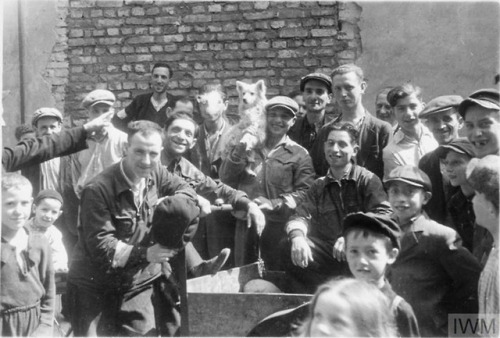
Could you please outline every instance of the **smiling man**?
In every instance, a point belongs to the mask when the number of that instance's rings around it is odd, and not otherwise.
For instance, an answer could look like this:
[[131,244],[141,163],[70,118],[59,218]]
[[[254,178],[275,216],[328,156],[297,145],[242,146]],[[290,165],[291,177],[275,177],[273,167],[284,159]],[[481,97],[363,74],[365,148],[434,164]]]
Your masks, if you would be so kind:
[[[337,67],[332,73],[332,88],[333,96],[340,110],[341,114],[334,120],[329,123],[348,122],[354,125],[359,136],[357,142],[359,146],[359,150],[356,156],[356,163],[366,168],[382,178],[384,170],[384,164],[382,156],[382,150],[388,143],[393,132],[390,124],[375,117],[369,113],[362,103],[362,96],[364,95],[367,85],[364,78],[363,70],[359,67],[353,64],[348,64]],[[313,160],[314,167],[317,175],[322,176],[326,174],[329,168],[324,156],[324,142],[316,142],[313,147],[310,153]],[[323,140],[326,127],[325,125],[319,133],[318,138]]]
[[130,121],[143,120],[148,120],[156,123],[160,126],[163,126],[167,118],[167,110],[173,110],[178,97],[167,93],[168,84],[173,74],[171,67],[165,63],[156,63],[153,67],[151,76],[150,85],[153,92],[139,95],[124,109],[117,112],[112,120],[113,126],[127,133],[127,125]]
[[482,158],[488,155],[499,155],[500,112],[499,93],[498,89],[482,89],[473,93],[460,104],[458,111],[465,121],[465,127],[469,141],[473,144],[478,158]]
[[[463,119],[458,113],[458,107],[463,100],[462,96],[454,95],[446,95],[437,97],[428,102],[426,106],[419,116],[425,123],[440,146],[448,144],[459,138],[459,131],[463,126]],[[442,176],[440,162],[440,153],[435,150],[424,155],[420,160],[418,164],[419,168],[425,172],[431,180],[432,186],[432,196],[429,202],[423,207],[430,218],[442,224],[450,225],[451,220],[448,214],[447,202],[451,196],[457,192],[458,188],[453,188],[450,184],[448,179]]]
[[300,89],[302,93],[302,98],[305,109],[305,115],[301,117],[297,117],[295,124],[290,129],[288,135],[291,139],[310,151],[317,138],[320,128],[329,121],[325,121],[327,105],[331,102],[332,97],[331,84],[331,80],[328,76],[321,73],[311,73],[301,78],[300,83]]

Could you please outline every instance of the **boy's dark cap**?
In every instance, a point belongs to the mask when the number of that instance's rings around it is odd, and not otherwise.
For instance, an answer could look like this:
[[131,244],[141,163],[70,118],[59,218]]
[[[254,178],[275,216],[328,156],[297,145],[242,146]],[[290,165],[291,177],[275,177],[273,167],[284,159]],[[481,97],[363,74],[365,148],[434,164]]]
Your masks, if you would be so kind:
[[53,199],[60,201],[61,204],[63,204],[63,199],[60,193],[54,190],[50,189],[44,189],[39,192],[34,200],[33,204],[37,205],[43,200],[48,198]]
[[41,118],[48,117],[56,118],[59,122],[62,122],[63,118],[62,113],[57,109],[56,108],[44,107],[45,108],[40,108],[35,111],[32,117],[32,124],[35,128],[37,125],[37,123]]
[[267,101],[265,108],[267,113],[271,108],[278,107],[282,107],[286,109],[289,113],[295,117],[298,111],[299,107],[296,101],[286,96],[276,96]]
[[186,245],[193,237],[196,231],[198,224],[198,218],[200,211],[198,206],[192,199],[185,195],[177,194],[176,195],[167,197],[158,204],[153,215],[152,226],[152,235],[154,240],[158,243],[170,249],[179,249]]
[[440,96],[435,98],[428,102],[426,106],[419,116],[421,118],[426,118],[430,115],[434,114],[451,109],[452,108],[457,108],[463,100],[463,97],[458,95],[448,95],[444,96]]
[[450,143],[442,145],[436,150],[438,157],[442,158],[447,154],[449,150],[451,150],[457,153],[467,155],[472,158],[476,157],[475,149],[471,142],[466,138],[458,138],[451,141]]
[[327,87],[327,91],[332,94],[332,81],[330,77],[324,74],[320,73],[311,73],[301,78],[300,83],[300,90],[303,92],[306,83],[311,80],[316,80],[324,83]]
[[471,94],[464,100],[463,100],[458,109],[459,114],[464,118],[468,107],[475,104],[483,107],[487,109],[496,110],[500,110],[500,92],[496,89],[481,89]]
[[351,227],[360,226],[367,228],[377,233],[380,233],[389,237],[394,247],[400,249],[401,230],[397,222],[388,215],[377,214],[370,212],[363,213],[363,212],[350,213],[344,218],[343,225],[343,235],[345,236]]
[[395,168],[391,171],[387,177],[384,177],[384,184],[386,185],[391,182],[396,181],[401,181],[406,183],[417,187],[424,188],[424,190],[431,191],[432,189],[432,184],[428,175],[417,167],[410,165],[406,165],[404,166],[399,166]]

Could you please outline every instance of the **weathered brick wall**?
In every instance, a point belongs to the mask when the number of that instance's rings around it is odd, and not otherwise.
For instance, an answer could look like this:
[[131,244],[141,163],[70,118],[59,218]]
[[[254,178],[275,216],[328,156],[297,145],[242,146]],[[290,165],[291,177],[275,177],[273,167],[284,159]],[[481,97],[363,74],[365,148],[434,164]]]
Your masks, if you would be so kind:
[[230,105],[235,106],[236,100],[235,80],[255,81],[264,78],[268,86],[268,97],[289,92],[297,88],[299,77],[316,70],[329,74],[337,65],[355,61],[361,53],[361,43],[357,24],[362,10],[357,4],[328,1],[312,2],[275,2],[271,1],[239,2],[206,1],[200,2],[142,1],[120,0],[111,1],[91,0],[69,0],[66,22],[67,38],[67,59],[60,57],[61,65],[67,62],[69,74],[65,92],[65,112],[74,114],[85,94],[96,88],[106,88],[112,90],[118,98],[118,107],[125,107],[134,96],[149,89],[149,71],[155,62],[169,62],[175,73],[169,84],[170,90],[173,94],[194,96],[202,85],[209,81],[219,81],[227,88],[230,98]]

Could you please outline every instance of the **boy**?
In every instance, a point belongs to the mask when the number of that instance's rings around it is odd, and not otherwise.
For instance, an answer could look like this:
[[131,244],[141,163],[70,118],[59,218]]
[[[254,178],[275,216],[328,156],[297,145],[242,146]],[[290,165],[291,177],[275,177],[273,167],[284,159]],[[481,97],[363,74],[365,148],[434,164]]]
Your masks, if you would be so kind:
[[401,231],[397,223],[388,216],[376,214],[370,212],[364,213],[358,212],[349,215],[344,219],[343,232],[346,247],[345,254],[350,270],[354,277],[375,284],[387,297],[391,305],[399,333],[403,337],[420,337],[418,326],[412,307],[403,299],[395,293],[385,276],[386,269],[394,263],[399,252]]
[[33,202],[33,211],[34,217],[27,222],[26,226],[31,232],[43,234],[49,241],[52,251],[53,267],[56,272],[68,272],[68,257],[62,241],[62,234],[57,228],[54,223],[62,213],[63,200],[61,195],[55,190],[46,189],[39,192]]
[[393,217],[401,227],[403,234],[401,240],[401,251],[398,258],[390,270],[389,279],[395,292],[399,294],[411,304],[417,317],[422,336],[447,336],[448,322],[448,313],[474,313],[478,307],[474,298],[481,268],[479,263],[470,252],[461,246],[461,239],[455,230],[428,219],[421,209],[428,202],[431,196],[431,183],[429,177],[422,171],[416,167],[408,165],[395,167],[384,180],[391,206],[394,211]]
[[329,124],[324,141],[324,155],[330,166],[327,175],[316,180],[308,190],[304,201],[297,206],[296,212],[287,223],[286,230],[291,247],[285,259],[288,274],[298,282],[298,292],[305,292],[314,293],[316,287],[331,277],[342,275],[348,273],[348,268],[343,255],[342,220],[349,213],[361,211],[370,211],[389,214],[390,210],[386,194],[379,178],[373,173],[353,163],[355,157],[359,148],[357,142],[358,137],[354,126],[349,123]]
[[474,159],[469,162],[467,169],[467,179],[475,191],[475,196],[473,199],[473,205],[476,218],[477,224],[487,229],[492,235],[494,239],[494,247],[491,251],[488,260],[480,277],[478,293],[479,297],[479,315],[493,315],[497,320],[500,312],[499,301],[499,291],[500,285],[498,268],[499,264],[499,174],[500,157],[496,155],[488,155],[481,159]]
[[29,181],[20,174],[3,174],[2,181],[2,224],[1,253],[0,314],[1,318],[0,331],[2,336],[52,336],[52,328],[54,317],[55,286],[50,247],[48,240],[41,235],[32,233],[24,226],[30,215],[32,200],[32,187]]
[[438,144],[429,130],[420,121],[419,116],[425,105],[422,100],[421,89],[409,83],[394,88],[388,93],[387,98],[393,110],[396,119],[398,123],[399,129],[394,135],[392,139],[383,150],[384,178],[397,166],[410,165],[417,166],[419,161],[422,156],[438,147]]
[[443,175],[452,187],[457,189],[455,193],[445,201],[452,221],[451,225],[459,234],[463,241],[463,246],[473,253],[483,267],[493,244],[493,239],[488,231],[482,227],[476,225],[474,212],[472,202],[474,195],[474,190],[466,178],[466,168],[471,159],[475,157],[475,153],[473,145],[466,138],[457,138],[449,143],[441,146],[436,151],[437,155],[441,158],[441,164],[443,168]]

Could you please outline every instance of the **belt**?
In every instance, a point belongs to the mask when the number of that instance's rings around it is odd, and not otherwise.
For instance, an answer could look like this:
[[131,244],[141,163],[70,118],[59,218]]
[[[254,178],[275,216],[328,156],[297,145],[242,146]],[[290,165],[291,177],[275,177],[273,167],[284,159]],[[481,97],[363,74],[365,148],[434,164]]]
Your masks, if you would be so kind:
[[36,303],[29,305],[16,307],[5,309],[0,311],[0,315],[13,314],[11,313],[25,312],[34,308],[40,305],[40,301],[39,299]]

